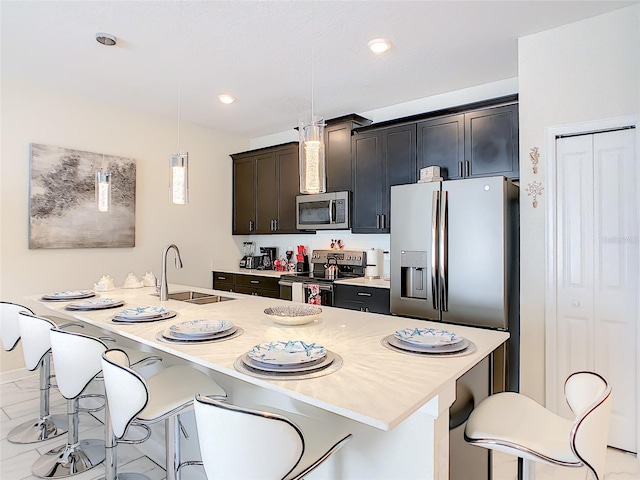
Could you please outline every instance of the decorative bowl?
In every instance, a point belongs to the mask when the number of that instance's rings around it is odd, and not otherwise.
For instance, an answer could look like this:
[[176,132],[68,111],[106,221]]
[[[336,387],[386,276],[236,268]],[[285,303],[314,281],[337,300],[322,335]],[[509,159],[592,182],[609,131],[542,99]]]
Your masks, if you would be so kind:
[[319,307],[311,305],[286,305],[284,306],[280,306],[267,308],[263,311],[270,319],[279,324],[286,325],[302,325],[310,322],[317,318],[323,310]]

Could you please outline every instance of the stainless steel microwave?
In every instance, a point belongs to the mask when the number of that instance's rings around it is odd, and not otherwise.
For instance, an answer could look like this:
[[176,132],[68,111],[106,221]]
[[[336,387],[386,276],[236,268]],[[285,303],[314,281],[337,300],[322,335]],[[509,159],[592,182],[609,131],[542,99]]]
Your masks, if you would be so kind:
[[300,195],[296,197],[296,228],[300,230],[345,229],[350,229],[350,191],[305,195]]

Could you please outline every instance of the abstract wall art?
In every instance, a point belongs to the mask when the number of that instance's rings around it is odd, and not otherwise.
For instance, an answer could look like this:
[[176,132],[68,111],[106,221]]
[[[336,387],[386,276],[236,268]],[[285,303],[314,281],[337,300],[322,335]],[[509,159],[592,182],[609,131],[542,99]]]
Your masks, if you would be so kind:
[[[30,194],[29,249],[52,248],[126,248],[135,246],[135,211],[136,165],[133,159],[39,144],[30,144]],[[108,167],[111,174],[111,206],[108,212],[99,212],[96,204],[95,187],[96,170]]]

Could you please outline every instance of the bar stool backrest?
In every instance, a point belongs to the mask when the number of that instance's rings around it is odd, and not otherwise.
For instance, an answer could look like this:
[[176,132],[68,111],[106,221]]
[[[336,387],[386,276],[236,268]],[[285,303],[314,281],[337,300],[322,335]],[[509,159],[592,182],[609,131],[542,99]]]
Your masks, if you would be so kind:
[[149,397],[146,381],[137,373],[131,369],[129,359],[124,351],[117,349],[107,350],[102,355],[102,367],[107,400],[113,431],[116,438],[120,439],[124,436],[131,421],[146,407]]
[[96,338],[81,334],[53,328],[50,332],[51,345],[53,360],[55,365],[57,382],[60,393],[68,400],[76,398],[96,375],[102,371],[101,354],[108,349],[103,342]]
[[223,478],[227,480],[244,480],[250,478],[284,478],[293,470],[300,460],[304,451],[304,437],[299,428],[286,417],[275,414],[236,406],[201,396],[196,396],[194,406],[201,455],[207,478]]
[[569,376],[565,383],[565,396],[568,404],[576,416],[571,434],[571,447],[574,453],[592,472],[596,479],[604,479],[604,471],[610,412],[612,407],[611,388],[607,381],[598,374],[591,372],[576,372]]
[[26,367],[32,371],[38,367],[42,359],[51,349],[50,334],[50,330],[56,327],[55,323],[48,319],[44,318],[22,311],[19,314],[19,325],[23,348],[23,355]]
[[20,339],[19,318],[19,312],[24,311],[33,314],[31,310],[21,305],[8,302],[0,302],[0,336],[2,339],[2,345],[5,351],[10,351],[14,349]]

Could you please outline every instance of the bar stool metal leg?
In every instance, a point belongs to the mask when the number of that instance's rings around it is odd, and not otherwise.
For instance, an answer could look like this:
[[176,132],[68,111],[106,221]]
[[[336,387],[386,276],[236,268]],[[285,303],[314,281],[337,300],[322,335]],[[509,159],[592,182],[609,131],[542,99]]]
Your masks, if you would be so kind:
[[151,480],[146,475],[138,473],[130,472],[119,473],[117,470],[117,440],[114,434],[107,399],[107,404],[105,410],[105,424],[106,446],[105,473],[104,480]]
[[97,466],[105,460],[105,440],[92,439],[79,441],[78,436],[79,419],[78,414],[78,398],[67,400],[67,413],[69,421],[68,439],[67,444],[53,449],[41,456],[32,466],[32,473],[36,476],[42,478],[60,478],[78,474]]
[[25,444],[40,442],[57,437],[67,432],[68,426],[68,422],[66,416],[62,415],[50,415],[50,355],[48,354],[41,359],[39,367],[40,405],[39,418],[24,423],[13,428],[8,434],[7,439],[10,443]]

